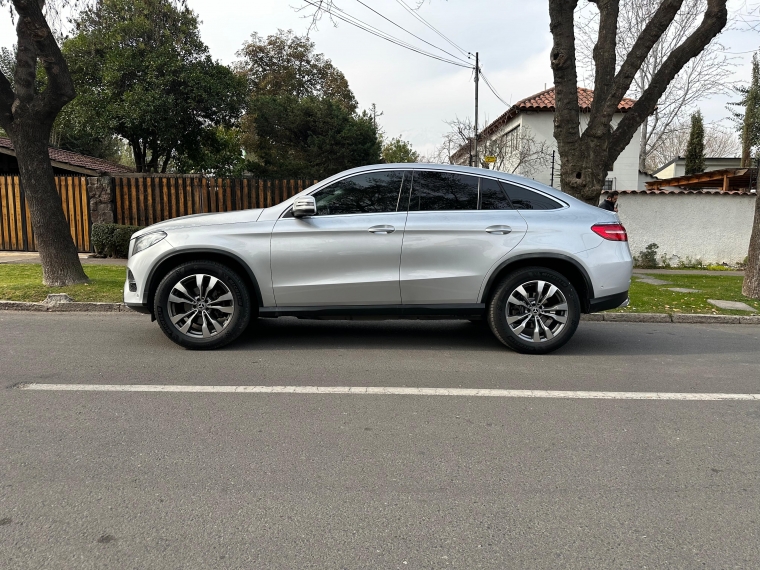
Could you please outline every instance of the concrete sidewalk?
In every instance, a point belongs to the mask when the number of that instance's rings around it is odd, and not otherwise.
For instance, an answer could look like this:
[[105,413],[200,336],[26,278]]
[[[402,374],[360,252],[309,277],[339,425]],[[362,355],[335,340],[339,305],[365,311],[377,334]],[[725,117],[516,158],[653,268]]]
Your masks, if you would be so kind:
[[[41,263],[39,254],[35,252],[0,251],[0,264],[37,264]],[[128,260],[124,259],[104,258],[104,259],[87,257],[92,254],[80,253],[79,256],[80,260],[83,265],[105,265],[126,266]]]
[[637,268],[633,269],[633,274],[656,274],[679,275],[721,275],[744,276],[744,271],[722,271],[700,270],[685,270],[663,269],[644,269]]

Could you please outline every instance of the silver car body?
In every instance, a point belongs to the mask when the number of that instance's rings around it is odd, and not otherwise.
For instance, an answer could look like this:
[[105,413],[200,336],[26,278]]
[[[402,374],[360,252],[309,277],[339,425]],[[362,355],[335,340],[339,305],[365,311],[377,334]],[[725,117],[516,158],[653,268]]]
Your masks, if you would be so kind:
[[[616,214],[586,204],[558,190],[525,178],[489,170],[447,165],[411,164],[387,164],[362,167],[337,174],[270,208],[181,217],[153,225],[133,235],[132,252],[135,238],[157,231],[166,232],[166,239],[128,258],[129,278],[124,287],[124,300],[130,307],[152,313],[152,295],[162,275],[179,260],[215,256],[242,267],[255,288],[261,317],[305,313],[319,307],[367,308],[440,307],[442,313],[459,308],[482,308],[495,277],[515,262],[557,260],[573,265],[583,277],[583,305],[586,312],[611,308],[626,301],[633,263],[627,242],[605,240],[590,229],[595,224],[620,222]],[[362,173],[385,170],[402,171],[441,171],[498,179],[553,198],[562,206],[551,210],[485,210],[429,211],[327,215],[302,218],[286,217],[294,200],[301,195],[317,195],[320,190],[339,180]]]

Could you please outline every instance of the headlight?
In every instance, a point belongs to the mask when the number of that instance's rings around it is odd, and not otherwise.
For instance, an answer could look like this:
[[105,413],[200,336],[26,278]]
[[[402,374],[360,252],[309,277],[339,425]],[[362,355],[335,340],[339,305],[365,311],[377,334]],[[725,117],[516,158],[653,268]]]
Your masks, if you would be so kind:
[[133,255],[154,245],[167,237],[166,233],[162,231],[159,231],[144,235],[136,239],[132,252]]

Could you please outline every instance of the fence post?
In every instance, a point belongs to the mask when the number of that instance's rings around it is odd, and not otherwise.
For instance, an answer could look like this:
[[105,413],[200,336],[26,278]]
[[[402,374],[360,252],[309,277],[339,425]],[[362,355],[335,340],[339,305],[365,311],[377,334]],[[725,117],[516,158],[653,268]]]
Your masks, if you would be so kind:
[[116,219],[115,204],[115,196],[114,179],[109,176],[104,176],[100,177],[88,177],[86,180],[87,191],[89,199],[90,220],[91,224],[100,223],[115,223]]

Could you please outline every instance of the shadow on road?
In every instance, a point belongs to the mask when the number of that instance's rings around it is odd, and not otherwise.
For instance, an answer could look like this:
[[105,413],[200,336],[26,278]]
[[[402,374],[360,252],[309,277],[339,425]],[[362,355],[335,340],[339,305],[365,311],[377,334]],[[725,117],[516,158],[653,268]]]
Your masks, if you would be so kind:
[[[514,353],[505,347],[494,337],[486,324],[461,321],[324,321],[282,318],[278,319],[260,319],[252,325],[240,339],[224,350],[266,350],[273,351],[355,349],[372,350],[434,350]],[[595,356],[674,354],[723,354],[729,344],[732,352],[743,353],[758,352],[760,332],[758,327],[730,325],[723,326],[627,323],[596,323],[582,322],[572,340],[553,354],[557,356]]]

